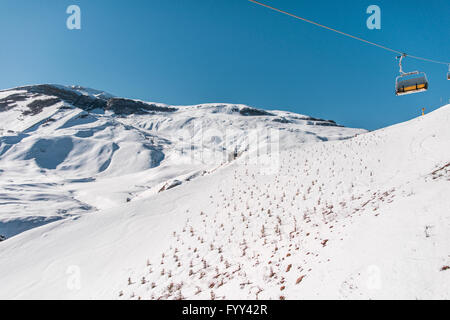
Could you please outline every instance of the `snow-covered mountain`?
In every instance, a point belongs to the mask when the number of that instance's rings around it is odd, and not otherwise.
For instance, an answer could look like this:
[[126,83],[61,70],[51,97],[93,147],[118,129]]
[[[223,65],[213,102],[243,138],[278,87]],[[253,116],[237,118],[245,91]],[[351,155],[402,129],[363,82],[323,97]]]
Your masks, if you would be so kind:
[[170,106],[115,97],[105,92],[76,86],[70,87],[55,85],[35,85],[0,91],[0,174],[1,178],[0,233],[8,238],[28,229],[56,220],[112,207],[143,198],[211,171],[248,151],[252,136],[267,139],[271,129],[278,131],[284,147],[296,147],[299,143],[347,138],[364,131],[339,127],[333,122],[281,111],[265,111],[242,105],[210,104],[191,106]]
[[0,242],[0,298],[218,299],[391,298],[449,298],[450,272],[450,126],[450,106],[445,106],[430,114],[398,125],[373,132],[342,127],[333,122],[281,111],[265,111],[242,105],[212,104],[193,106],[172,106],[120,98],[90,88],[38,85],[0,91],[0,189],[0,234],[5,234],[8,240]]

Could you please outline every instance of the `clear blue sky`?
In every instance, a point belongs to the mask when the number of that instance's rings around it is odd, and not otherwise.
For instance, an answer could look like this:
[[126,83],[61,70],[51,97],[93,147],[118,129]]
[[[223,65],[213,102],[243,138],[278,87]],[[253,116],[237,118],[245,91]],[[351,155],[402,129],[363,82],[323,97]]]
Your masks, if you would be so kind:
[[[429,92],[400,97],[394,95],[394,79],[398,71],[394,54],[358,42],[255,5],[245,0],[136,0],[132,1],[78,0],[0,0],[0,89],[35,83],[78,84],[108,91],[116,95],[172,104],[193,104],[211,102],[241,103],[267,109],[281,109],[335,120],[344,125],[374,129],[413,118],[418,115],[422,106],[432,110],[448,101],[450,97],[450,81],[445,80],[447,67],[406,59],[405,70],[419,69],[427,72],[430,82]],[[268,4],[409,53],[446,61],[450,60],[450,0],[347,0],[343,1],[325,0],[308,1],[298,0],[266,0]],[[66,8],[72,4],[80,5],[82,12],[82,30],[72,32],[66,28]],[[380,5],[382,13],[382,30],[368,30],[366,26],[366,8],[372,4]]]

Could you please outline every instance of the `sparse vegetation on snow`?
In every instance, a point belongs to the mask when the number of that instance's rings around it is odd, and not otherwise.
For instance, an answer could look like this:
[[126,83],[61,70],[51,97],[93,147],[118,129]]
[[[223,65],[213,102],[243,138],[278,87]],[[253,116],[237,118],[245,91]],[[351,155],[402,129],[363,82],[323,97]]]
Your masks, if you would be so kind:
[[[230,152],[238,147],[239,155],[213,165],[195,164],[190,172],[178,171],[176,164],[182,155],[175,141],[159,149],[166,155],[158,166],[122,175],[123,169],[113,155],[109,168],[94,174],[95,181],[46,185],[50,192],[71,192],[72,199],[97,208],[89,214],[74,215],[22,233],[1,243],[0,256],[2,297],[44,297],[140,299],[267,299],[342,298],[449,298],[450,221],[449,176],[450,106],[446,106],[424,117],[370,133],[348,135],[351,129],[325,126],[315,127],[316,134],[334,141],[302,140],[301,124],[272,121],[273,115],[239,107],[209,105],[188,108],[193,112],[215,111],[207,121],[233,127],[251,121],[264,123],[266,118],[284,131],[277,151],[270,154],[270,161],[262,164],[251,157],[253,150],[246,146],[237,129],[232,135],[235,142]],[[143,136],[163,142],[169,132],[189,120],[172,109],[169,115],[154,114],[151,121],[144,114],[115,120],[114,130],[125,128]],[[79,266],[80,288],[75,290],[67,286],[69,266]],[[74,168],[64,161],[53,170],[46,171],[47,179],[59,174],[64,176]],[[126,150],[125,159],[132,150],[125,147],[129,134],[119,134],[114,143]],[[13,145],[0,159],[10,159],[24,150]],[[130,201],[112,201],[114,193],[128,197]],[[26,172],[35,172],[36,166],[29,162],[24,167]],[[208,150],[224,145],[214,139]],[[24,138],[24,146],[32,146],[34,138]],[[276,170],[266,170],[269,163],[276,163]],[[0,172],[10,179],[15,171]],[[67,120],[49,124],[61,126]],[[77,129],[86,131],[91,123]],[[103,116],[93,122],[104,121]]]

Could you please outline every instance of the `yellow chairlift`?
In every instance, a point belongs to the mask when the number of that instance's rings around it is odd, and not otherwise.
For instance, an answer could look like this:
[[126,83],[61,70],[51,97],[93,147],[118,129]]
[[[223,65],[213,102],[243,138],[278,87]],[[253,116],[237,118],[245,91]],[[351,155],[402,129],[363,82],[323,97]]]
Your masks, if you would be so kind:
[[428,82],[426,74],[423,72],[416,71],[404,73],[402,65],[402,59],[407,56],[404,54],[396,58],[400,60],[399,61],[400,75],[396,79],[396,95],[398,96],[416,93],[426,91],[428,90]]

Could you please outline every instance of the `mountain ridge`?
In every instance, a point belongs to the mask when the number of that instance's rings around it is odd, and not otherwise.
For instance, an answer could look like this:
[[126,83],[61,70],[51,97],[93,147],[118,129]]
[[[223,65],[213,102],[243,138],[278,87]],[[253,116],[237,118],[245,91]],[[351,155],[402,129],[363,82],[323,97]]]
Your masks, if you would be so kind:
[[[230,107],[233,112],[239,113],[244,116],[277,116],[273,112],[255,108],[246,105],[223,103],[206,103],[188,106],[171,106],[162,103],[148,102],[136,99],[131,99],[115,96],[100,90],[75,85],[69,86],[65,86],[53,84],[37,84],[17,87],[9,89],[0,90],[0,93],[13,92],[11,95],[0,98],[0,111],[5,111],[16,106],[15,102],[23,101],[29,98],[35,98],[32,106],[29,106],[31,113],[39,112],[42,108],[50,106],[62,101],[84,110],[89,111],[99,108],[105,110],[111,110],[118,115],[143,114],[154,112],[175,112],[179,108],[208,107],[213,108],[226,107]],[[301,120],[315,121],[316,123],[333,126],[334,125],[338,126],[335,121],[305,116],[296,119]],[[25,91],[26,94],[17,93],[17,91]],[[297,115],[296,114],[288,112],[287,114]],[[273,119],[281,121],[284,119]]]

